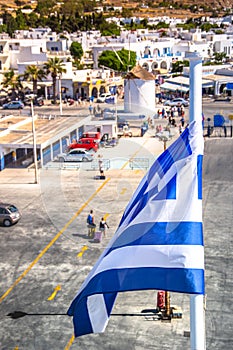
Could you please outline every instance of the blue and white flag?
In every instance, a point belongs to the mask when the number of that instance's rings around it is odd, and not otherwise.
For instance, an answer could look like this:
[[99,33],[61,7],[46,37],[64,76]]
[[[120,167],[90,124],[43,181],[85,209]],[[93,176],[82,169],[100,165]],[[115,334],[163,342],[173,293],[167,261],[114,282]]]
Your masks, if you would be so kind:
[[174,143],[158,157],[143,179],[126,208],[118,228],[111,241],[89,274],[71,305],[67,314],[73,317],[76,338],[85,334],[104,332],[118,292],[153,289],[195,294],[204,294],[204,254],[202,220],[202,171],[203,141],[201,125],[193,121]]

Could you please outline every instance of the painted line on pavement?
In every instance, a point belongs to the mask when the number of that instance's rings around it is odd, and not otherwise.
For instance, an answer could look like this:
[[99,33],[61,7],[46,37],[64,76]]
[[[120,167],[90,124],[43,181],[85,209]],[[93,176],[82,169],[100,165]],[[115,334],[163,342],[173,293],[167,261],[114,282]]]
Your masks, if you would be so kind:
[[64,350],[69,350],[71,346],[75,339],[74,335],[73,334],[66,346]]
[[90,197],[80,208],[73,216],[57,234],[50,242],[40,253],[36,258],[28,267],[16,280],[12,285],[0,298],[0,304],[10,293],[19,283],[28,273],[51,247],[58,239],[64,232],[69,226],[84,209],[91,201],[100,191],[107,183],[110,179],[111,178],[107,178],[100,186]]
[[77,255],[78,258],[81,258],[83,254],[88,248],[88,246],[84,245],[86,246],[83,246],[79,253]]
[[120,170],[126,169],[124,168],[130,163],[130,159],[131,161],[141,149],[145,144],[148,140],[147,138],[139,148],[136,152],[135,150],[135,153],[131,156],[129,160],[125,162],[123,166],[122,166]]
[[56,296],[59,290],[60,292],[61,288],[61,285],[57,285],[54,289],[54,290],[50,296],[47,300],[49,301],[54,300],[54,299]]

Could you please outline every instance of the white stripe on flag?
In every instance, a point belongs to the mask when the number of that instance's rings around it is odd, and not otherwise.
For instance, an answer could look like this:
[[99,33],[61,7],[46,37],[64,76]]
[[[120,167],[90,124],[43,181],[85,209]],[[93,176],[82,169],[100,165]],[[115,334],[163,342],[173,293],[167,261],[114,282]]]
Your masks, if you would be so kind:
[[102,260],[92,277],[101,272],[113,269],[128,268],[152,267],[165,268],[181,268],[204,269],[204,247],[195,245],[138,245],[134,246],[122,247],[114,250],[105,257]]
[[87,307],[89,316],[93,330],[94,333],[99,333],[104,332],[108,322],[108,316],[107,312],[103,294],[96,294],[94,295],[88,296],[87,301]]
[[182,203],[175,200],[165,200],[153,202],[153,203],[149,202],[147,207],[146,207],[139,213],[135,219],[130,222],[127,226],[129,227],[136,224],[141,223],[151,222],[153,217],[155,222],[202,222],[202,201],[197,199],[192,198],[192,200],[187,209]]

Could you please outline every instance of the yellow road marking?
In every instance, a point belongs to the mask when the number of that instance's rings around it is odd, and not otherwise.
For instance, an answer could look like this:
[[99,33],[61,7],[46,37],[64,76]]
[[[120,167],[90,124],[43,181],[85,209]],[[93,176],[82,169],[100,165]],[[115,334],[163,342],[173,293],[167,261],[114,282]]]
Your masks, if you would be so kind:
[[83,253],[89,248],[85,245],[86,246],[83,246],[81,250],[77,255],[78,258],[82,257]]
[[74,335],[73,334],[66,346],[64,350],[69,350],[71,346],[75,339]]
[[130,160],[134,158],[135,157],[138,152],[139,154],[139,152],[144,145],[148,140],[146,139],[137,151],[135,151],[135,153],[131,156],[129,160],[125,162],[125,164],[119,169],[121,170],[125,169],[125,167],[129,164]]
[[122,196],[127,190],[127,188],[122,188],[121,192],[120,193]]
[[61,290],[61,285],[57,285],[54,289],[54,291],[51,295],[47,300],[50,301],[54,299],[57,293],[57,292]]
[[36,258],[28,267],[16,280],[11,286],[0,298],[0,304],[10,293],[18,284],[27,274],[33,267],[43,256],[49,249],[58,239],[76,218],[85,208],[90,202],[100,191],[107,183],[110,179],[111,178],[107,178],[100,186],[90,197],[80,208],[66,224],[57,234],[50,242],[41,252]]

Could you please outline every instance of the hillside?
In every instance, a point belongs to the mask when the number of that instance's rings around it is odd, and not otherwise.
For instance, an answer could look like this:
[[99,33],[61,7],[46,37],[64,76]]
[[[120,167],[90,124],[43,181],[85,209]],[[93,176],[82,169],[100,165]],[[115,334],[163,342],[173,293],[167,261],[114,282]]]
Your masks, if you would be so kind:
[[[157,0],[153,2],[147,1],[119,0],[106,0],[101,4],[104,6],[121,6],[126,9],[133,10],[132,16],[141,17],[166,16],[183,18],[187,17],[189,18],[194,17],[207,16],[211,16],[214,11],[216,15],[220,16],[225,14],[227,9],[233,9],[233,0],[206,0],[203,5],[203,0],[185,0],[167,1]],[[20,7],[15,4],[17,3],[23,6],[28,5],[35,9],[37,2],[36,0],[27,1],[15,0],[0,0],[0,11],[6,10],[11,11],[17,10]],[[154,7],[148,7],[146,6],[151,3]],[[97,2],[97,7],[102,5]],[[158,5],[163,3],[163,7]],[[190,6],[194,10],[190,11]],[[68,0],[64,0],[65,3]]]

